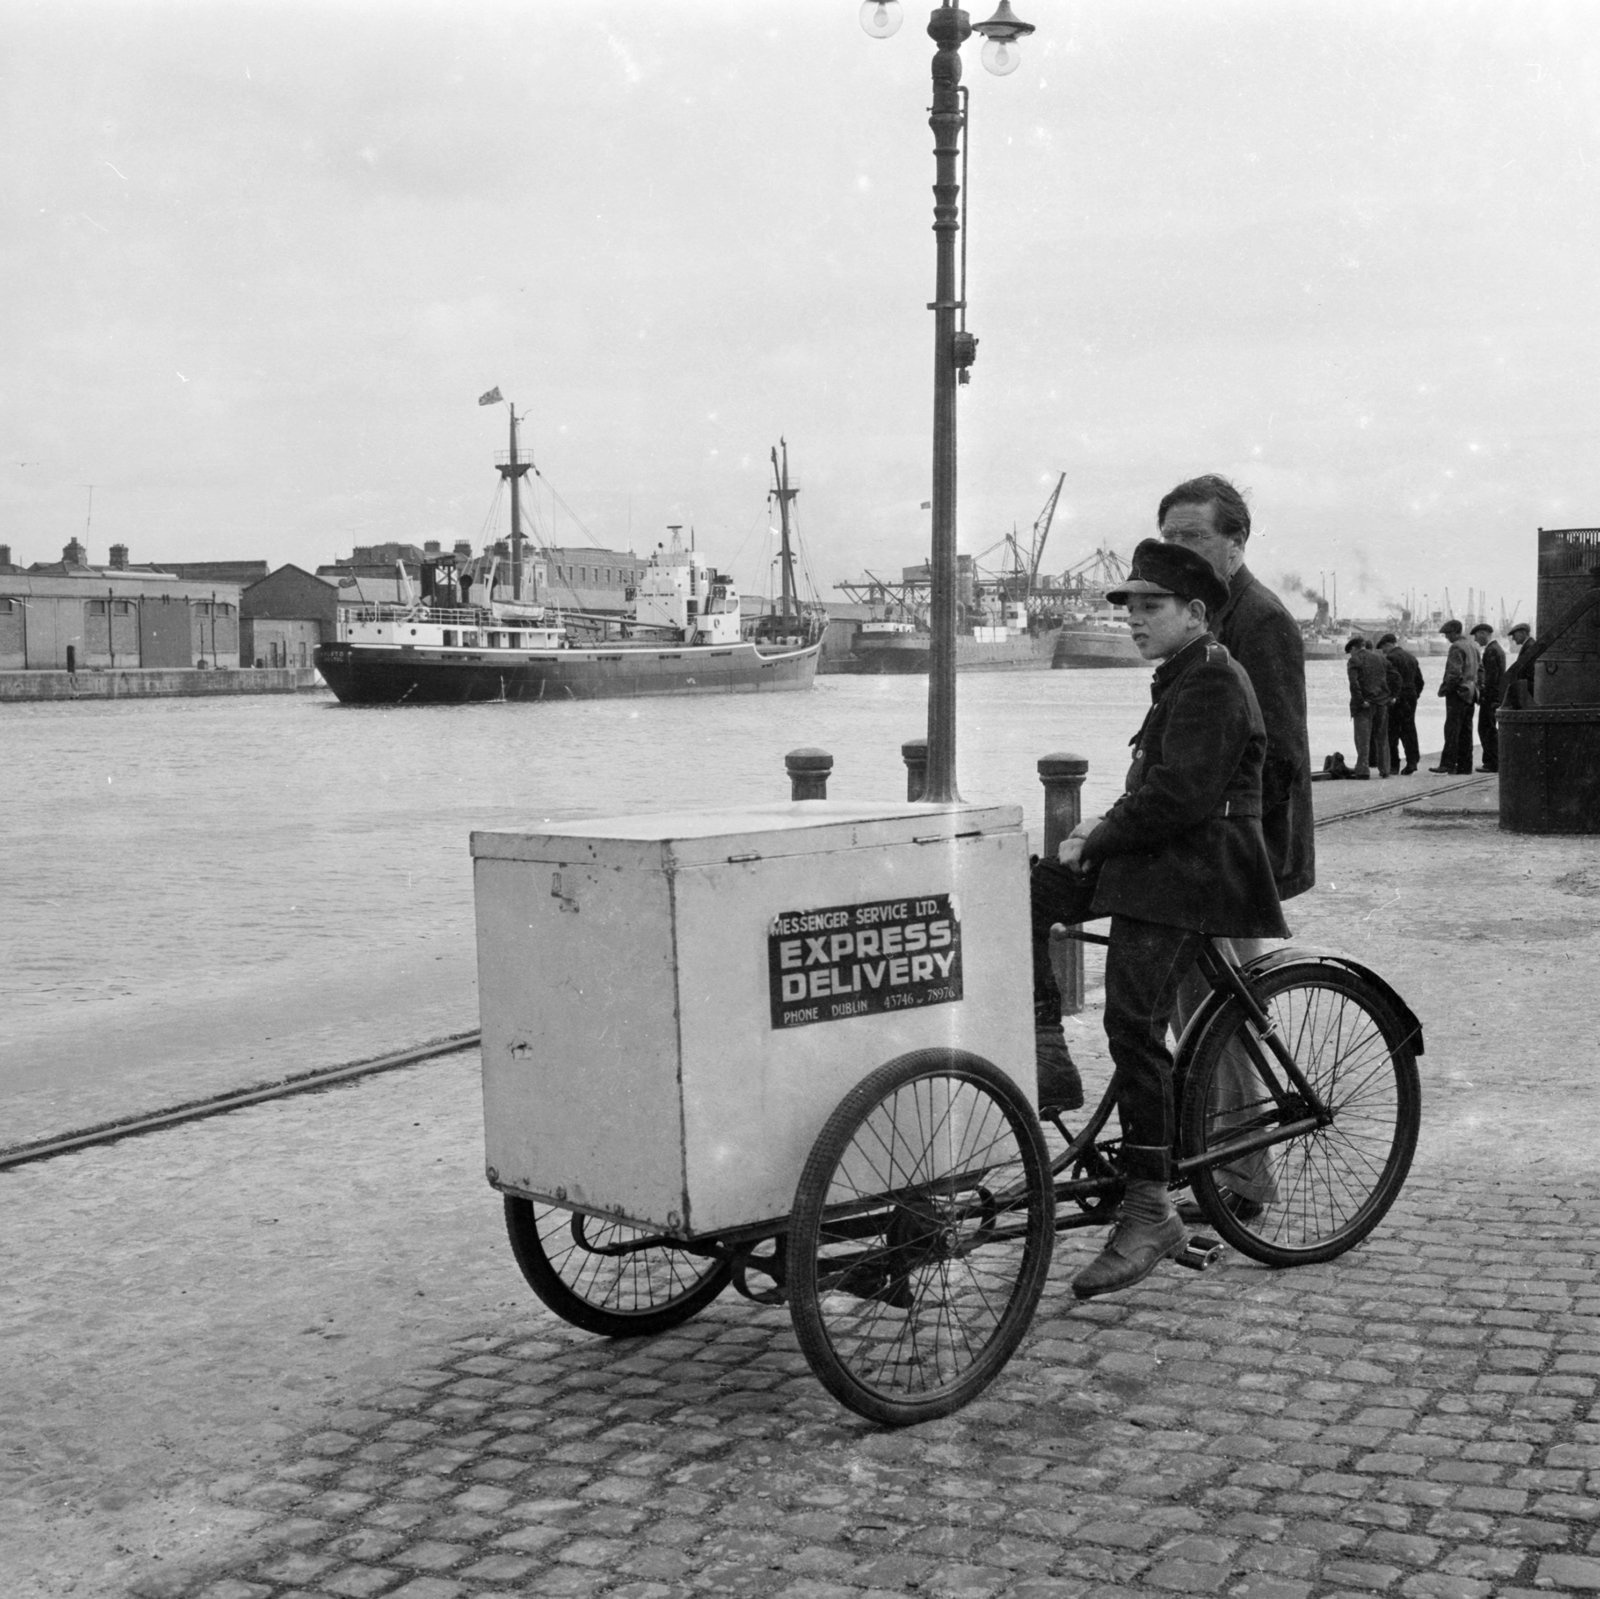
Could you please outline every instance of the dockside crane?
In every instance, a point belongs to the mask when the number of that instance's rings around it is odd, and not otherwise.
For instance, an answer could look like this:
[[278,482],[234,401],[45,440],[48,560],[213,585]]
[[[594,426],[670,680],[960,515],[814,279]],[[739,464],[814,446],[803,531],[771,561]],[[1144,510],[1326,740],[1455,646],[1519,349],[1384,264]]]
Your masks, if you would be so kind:
[[1053,521],[1065,476],[1064,470],[1059,476],[1056,483],[1043,508],[1033,524],[1026,587],[1024,597],[1031,606],[1034,597],[1044,550]]
[[1026,605],[1030,611],[1039,608],[1040,598],[1036,593],[1042,558],[1065,478],[1062,472],[1032,527],[1028,549],[1025,555],[1015,529],[976,559],[980,562],[993,550],[1005,546],[1007,555],[996,587],[1006,600]]

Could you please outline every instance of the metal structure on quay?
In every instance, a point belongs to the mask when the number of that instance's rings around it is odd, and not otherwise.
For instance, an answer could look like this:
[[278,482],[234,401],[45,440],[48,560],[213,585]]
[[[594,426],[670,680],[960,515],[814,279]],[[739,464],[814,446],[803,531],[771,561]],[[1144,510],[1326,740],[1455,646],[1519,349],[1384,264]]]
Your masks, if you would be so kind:
[[1536,637],[1531,653],[1513,666],[1508,698],[1498,712],[1500,825],[1505,831],[1550,834],[1600,833],[1600,528],[1548,529],[1538,529],[1538,575]]

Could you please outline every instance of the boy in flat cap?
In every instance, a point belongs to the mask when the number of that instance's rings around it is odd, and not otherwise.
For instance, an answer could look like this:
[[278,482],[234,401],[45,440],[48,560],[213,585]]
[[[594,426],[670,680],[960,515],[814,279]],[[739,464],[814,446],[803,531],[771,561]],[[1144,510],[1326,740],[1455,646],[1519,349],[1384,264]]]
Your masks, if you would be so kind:
[[1106,971],[1105,1027],[1116,1068],[1127,1190],[1111,1236],[1101,1254],[1073,1280],[1074,1294],[1083,1299],[1134,1285],[1183,1247],[1188,1234],[1168,1191],[1174,1124],[1172,1060],[1166,1037],[1180,985],[1207,936],[1287,937],[1260,819],[1266,734],[1248,675],[1208,631],[1208,616],[1227,601],[1227,587],[1202,555],[1184,546],[1147,538],[1135,552],[1130,578],[1108,598],[1128,607],[1130,632],[1143,658],[1160,663],[1152,681],[1152,708],[1132,741],[1135,753],[1123,795],[1105,816],[1084,822],[1061,847],[1059,860],[1037,862],[1032,879],[1034,996],[1041,1057],[1060,1034],[1061,1001],[1049,960],[1049,927],[1109,915],[1112,919]]

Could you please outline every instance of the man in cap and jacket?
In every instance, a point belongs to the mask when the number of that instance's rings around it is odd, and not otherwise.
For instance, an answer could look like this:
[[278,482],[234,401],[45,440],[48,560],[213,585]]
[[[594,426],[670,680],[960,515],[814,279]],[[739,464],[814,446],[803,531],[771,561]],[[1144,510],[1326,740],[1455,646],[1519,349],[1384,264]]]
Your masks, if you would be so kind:
[[1493,638],[1494,630],[1489,623],[1481,621],[1471,629],[1471,636],[1480,653],[1478,676],[1478,735],[1482,750],[1480,771],[1495,773],[1498,769],[1498,732],[1495,718],[1503,696],[1506,671],[1506,659],[1503,649]]
[[1440,633],[1450,641],[1444,674],[1437,694],[1446,700],[1444,740],[1440,767],[1431,769],[1434,773],[1463,775],[1472,773],[1472,710],[1477,698],[1478,649],[1471,639],[1464,637],[1461,621],[1451,618],[1441,626]]
[[1166,1038],[1180,987],[1207,936],[1287,937],[1261,821],[1266,731],[1249,676],[1209,632],[1208,616],[1227,602],[1229,590],[1203,555],[1178,545],[1147,538],[1136,549],[1128,582],[1107,597],[1128,607],[1130,632],[1143,658],[1159,663],[1152,682],[1152,707],[1136,736],[1125,792],[1104,817],[1086,821],[1061,845],[1058,861],[1038,861],[1032,873],[1032,931],[1036,1027],[1060,1027],[1061,1000],[1048,954],[1051,925],[1112,917],[1106,969],[1105,1027],[1117,1077],[1126,1186],[1114,1229],[1101,1254],[1073,1280],[1074,1294],[1085,1299],[1134,1285],[1184,1246],[1188,1234],[1168,1191],[1174,1124],[1173,1062]]
[[[1385,633],[1378,641],[1377,648],[1386,657],[1394,674],[1388,724],[1388,744],[1391,770],[1405,776],[1415,773],[1421,760],[1415,720],[1415,710],[1424,686],[1424,678],[1416,656],[1400,644],[1395,633]],[[1404,767],[1399,763],[1402,746],[1404,750]]]
[[1356,749],[1356,764],[1349,774],[1352,779],[1369,779],[1371,775],[1368,762],[1369,749],[1375,751],[1380,779],[1389,777],[1388,707],[1391,699],[1389,686],[1390,666],[1385,657],[1369,646],[1364,635],[1355,635],[1346,643],[1347,669],[1350,687],[1350,705]]
[[1518,649],[1518,657],[1507,672],[1502,699],[1504,707],[1515,709],[1531,708],[1534,703],[1534,658],[1535,646],[1530,625],[1525,622],[1516,622],[1508,630],[1508,635]]

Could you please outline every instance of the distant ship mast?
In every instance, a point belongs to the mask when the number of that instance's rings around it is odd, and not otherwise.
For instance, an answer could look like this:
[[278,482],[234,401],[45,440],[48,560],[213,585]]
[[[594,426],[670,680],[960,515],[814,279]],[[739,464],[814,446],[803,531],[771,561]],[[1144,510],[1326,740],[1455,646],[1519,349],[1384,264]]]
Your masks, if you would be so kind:
[[513,592],[513,599],[521,600],[523,596],[523,534],[520,510],[520,482],[532,466],[533,462],[518,460],[517,417],[513,403],[507,402],[509,421],[509,454],[507,463],[496,465],[500,475],[510,484],[511,506]]
[[794,614],[798,616],[800,607],[794,580],[789,518],[789,504],[798,494],[798,489],[791,488],[788,482],[786,441],[780,436],[782,455],[781,468],[778,448],[772,448],[771,456],[776,486],[771,494],[778,500],[781,532],[781,616],[785,624],[790,620],[792,603]]

